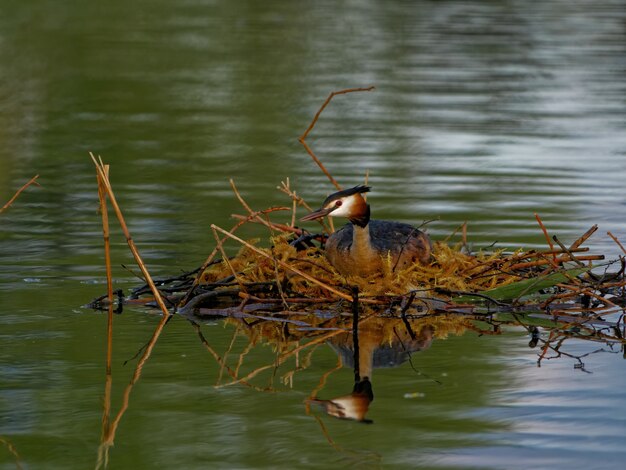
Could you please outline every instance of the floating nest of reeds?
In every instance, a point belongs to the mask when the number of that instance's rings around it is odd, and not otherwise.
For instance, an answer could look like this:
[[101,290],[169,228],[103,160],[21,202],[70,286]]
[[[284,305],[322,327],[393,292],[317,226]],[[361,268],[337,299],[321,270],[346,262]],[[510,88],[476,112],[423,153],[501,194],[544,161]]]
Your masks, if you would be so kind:
[[[268,311],[333,312],[350,311],[353,302],[358,301],[363,312],[386,316],[405,315],[422,315],[445,312],[472,313],[493,313],[535,309],[554,313],[566,309],[571,313],[575,307],[586,310],[604,307],[621,307],[624,303],[625,263],[623,258],[610,262],[603,262],[605,256],[588,254],[589,248],[581,246],[597,229],[596,225],[568,247],[560,243],[560,248],[512,252],[492,251],[468,252],[464,243],[434,242],[432,261],[425,265],[417,264],[406,269],[394,271],[388,262],[383,271],[369,277],[345,277],[334,269],[323,254],[323,244],[326,234],[310,234],[299,228],[270,222],[260,216],[253,216],[273,229],[269,247],[263,247],[258,240],[244,240],[214,225],[219,245],[203,266],[191,272],[154,282],[172,308],[176,305],[178,313],[202,316],[228,316],[237,312]],[[124,303],[151,303],[151,290],[147,284],[131,290]],[[223,245],[230,238],[243,245],[236,256],[216,258],[215,253],[224,252]]]

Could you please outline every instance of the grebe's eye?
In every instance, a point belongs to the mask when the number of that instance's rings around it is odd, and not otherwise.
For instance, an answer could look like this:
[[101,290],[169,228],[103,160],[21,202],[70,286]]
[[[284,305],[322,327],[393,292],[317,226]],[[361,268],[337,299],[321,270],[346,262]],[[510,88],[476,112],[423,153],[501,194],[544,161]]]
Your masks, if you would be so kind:
[[342,201],[341,200],[338,200],[335,202],[335,206],[338,207],[342,205]]

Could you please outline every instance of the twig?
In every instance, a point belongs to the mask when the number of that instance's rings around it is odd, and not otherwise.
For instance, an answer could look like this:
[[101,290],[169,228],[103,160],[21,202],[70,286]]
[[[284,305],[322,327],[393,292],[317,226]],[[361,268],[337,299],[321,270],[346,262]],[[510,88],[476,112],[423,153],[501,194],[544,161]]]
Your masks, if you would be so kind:
[[[554,250],[554,246],[548,234],[547,230],[540,217],[537,213],[534,213],[535,217],[541,229],[542,230],[550,248],[550,250]],[[553,260],[556,261],[556,255],[553,255]]]
[[281,186],[278,186],[277,189],[289,196],[292,200],[296,201],[298,205],[304,206],[307,210],[312,211],[313,209],[308,205],[304,199],[296,194],[296,191],[293,191],[290,186],[290,182],[289,178],[286,178],[286,182],[281,181]]
[[598,224],[594,225],[578,239],[569,247],[569,251],[573,251],[583,244],[598,228]]
[[[539,266],[548,265],[548,264],[554,266],[555,261],[550,259],[541,259],[539,260],[513,264],[507,268],[510,270],[516,270]],[[603,260],[605,259],[604,255],[587,255],[583,256],[567,258],[561,257],[556,260],[557,265],[565,262],[572,261],[580,263],[582,261],[586,261]]]
[[353,88],[336,91],[331,92],[314,116],[313,119],[304,133],[300,136],[298,140],[304,147],[307,152],[336,188],[341,191],[341,187],[328,171],[306,142],[307,137],[314,127],[322,112],[335,96],[348,93],[366,91],[371,91],[376,87],[372,86],[365,88]]
[[152,291],[155,297],[157,303],[161,309],[165,317],[168,317],[170,314],[164,302],[160,293],[156,287],[138,251],[129,231],[120,208],[117,202],[105,170],[105,166],[101,160],[96,160],[95,156],[90,151],[90,155],[96,167],[97,171],[106,191],[127,241],[128,246]]
[[277,211],[288,211],[292,209],[288,207],[275,207],[265,211],[259,212],[260,211],[255,211],[248,205],[239,192],[232,177],[229,181],[235,195],[244,208],[249,214],[253,220],[257,220],[258,222],[271,228],[270,222],[266,220],[261,217],[261,214],[266,215],[270,212]]
[[[275,261],[284,268],[289,270],[303,277],[308,280],[346,300],[351,301],[352,297],[324,283],[296,268],[280,260]],[[258,254],[271,260],[273,257],[242,239],[222,229],[214,224],[212,224],[211,228],[218,231],[242,244]]]
[[[219,240],[217,245],[209,255],[201,267],[191,286],[179,303],[179,306],[184,306],[192,296],[195,289],[199,284],[202,278],[202,276],[206,268],[212,263],[214,258],[228,237],[224,237]],[[246,223],[256,218],[257,215],[275,211],[281,208],[270,208],[265,210],[256,212],[238,221],[230,230],[231,235],[234,232]]]
[[[296,235],[301,235],[306,232],[302,229],[283,224],[272,222],[268,225],[267,221],[262,221],[257,218],[252,218],[249,216],[245,216],[238,214],[231,214],[231,217],[236,220],[254,223],[260,223],[273,229],[276,230],[287,233],[292,233]],[[284,210],[284,208],[272,208],[272,210]],[[262,214],[261,210],[258,214]]]
[[[271,236],[274,237],[273,229],[267,213],[264,214],[266,219],[266,221],[253,211],[240,194],[232,178],[230,180],[231,186],[236,196],[245,209],[247,210],[250,216],[254,215],[255,219],[261,222],[269,228]],[[274,265],[274,272],[276,280],[276,286],[283,301],[284,306],[288,311],[289,307],[286,301],[284,301],[285,296],[282,289],[282,285],[278,277],[278,269],[277,260],[273,252],[273,247],[272,250],[272,255],[271,259]],[[212,227],[216,239],[219,244],[219,238],[214,228]],[[232,267],[226,259],[222,249],[223,256],[232,271]],[[237,278],[236,274],[233,270],[233,274]],[[285,210],[289,210],[289,208],[284,208]],[[293,214],[295,214],[295,205],[294,210]]]
[[222,244],[216,230],[212,224],[211,228],[217,243],[217,247],[218,247],[222,255],[222,260],[228,267],[231,272],[234,279],[236,280],[240,287],[240,289],[245,289],[243,281],[239,278],[238,274],[233,267],[228,257],[225,252]]
[[626,249],[614,235],[609,231],[607,233],[615,242],[626,255]]
[[0,213],[4,212],[7,208],[8,209],[11,205],[24,190],[31,185],[41,186],[36,182],[36,179],[40,176],[38,175],[37,175],[32,178],[19,189],[17,191],[9,201],[1,208],[0,209]]
[[537,366],[540,367],[542,361],[545,357],[550,347],[550,344],[553,340],[555,334],[555,330],[551,330],[548,339],[544,342],[544,346],[540,355],[537,361]]
[[[565,253],[561,250],[536,251],[533,250],[509,256],[504,258],[490,259],[479,265],[474,268],[475,269],[481,266],[485,267],[481,270],[472,276],[477,277],[491,270],[496,266],[503,266],[507,263],[517,261],[533,259],[538,257],[542,258],[549,255],[559,255]],[[585,252],[589,251],[588,247],[580,248],[572,248],[570,247],[568,251],[572,253]],[[514,263],[507,269],[518,269]],[[524,262],[522,268],[526,262]]]

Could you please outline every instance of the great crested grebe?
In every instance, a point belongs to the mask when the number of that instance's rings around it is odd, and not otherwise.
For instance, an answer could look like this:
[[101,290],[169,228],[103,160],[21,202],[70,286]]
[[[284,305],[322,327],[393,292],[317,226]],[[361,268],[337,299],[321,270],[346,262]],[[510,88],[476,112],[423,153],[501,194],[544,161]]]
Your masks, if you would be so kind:
[[325,246],[325,254],[329,261],[341,274],[348,275],[365,276],[382,271],[383,263],[390,259],[390,267],[394,270],[403,269],[417,262],[423,264],[429,261],[431,254],[431,242],[427,235],[411,225],[392,221],[370,220],[370,208],[361,194],[370,191],[370,186],[361,185],[329,195],[323,203],[321,208],[301,218],[302,221],[314,220],[325,216],[346,217],[351,222],[329,236]]

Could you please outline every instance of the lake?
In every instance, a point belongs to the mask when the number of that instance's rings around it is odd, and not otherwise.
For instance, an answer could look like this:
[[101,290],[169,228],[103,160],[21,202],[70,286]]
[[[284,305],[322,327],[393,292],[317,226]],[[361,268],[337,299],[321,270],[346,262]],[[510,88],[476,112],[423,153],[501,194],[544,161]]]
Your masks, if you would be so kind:
[[[0,4],[0,205],[8,201],[21,185],[38,173],[41,187],[29,186],[0,217],[0,468],[97,468],[105,392],[106,314],[83,306],[107,291],[95,169],[89,151],[111,164],[111,183],[139,251],[153,276],[165,277],[198,268],[215,246],[211,223],[227,229],[235,223],[230,214],[245,214],[229,183],[230,177],[254,210],[292,203],[277,187],[285,180],[315,208],[334,188],[297,140],[331,91],[373,85],[376,90],[336,96],[326,108],[306,141],[344,188],[362,183],[367,173],[373,217],[417,224],[427,220],[430,237],[442,241],[465,222],[471,248],[547,249],[546,240],[534,216],[539,214],[550,233],[569,245],[594,224],[600,227],[585,246],[614,260],[624,254],[607,232],[626,244],[626,2],[622,0],[572,1],[427,1],[269,2],[209,0],[57,3],[36,0]],[[369,424],[328,417],[318,405],[306,406],[313,392],[326,400],[352,393],[349,345],[328,340],[289,357],[281,367],[264,369],[246,384],[227,385],[238,366],[242,376],[274,363],[287,345],[235,320],[200,320],[201,337],[189,320],[175,315],[164,329],[131,392],[108,456],[108,468],[507,468],[621,468],[626,457],[622,440],[626,432],[626,365],[623,345],[569,339],[563,346],[567,354],[538,362],[541,352],[525,329],[509,325],[493,336],[460,326],[414,327],[425,335],[408,358],[373,370]],[[157,310],[133,307],[114,317],[111,419],[119,412],[140,355],[162,318]],[[112,225],[113,287],[126,291],[142,283],[120,228]],[[252,225],[238,235],[269,245],[268,230]]]

